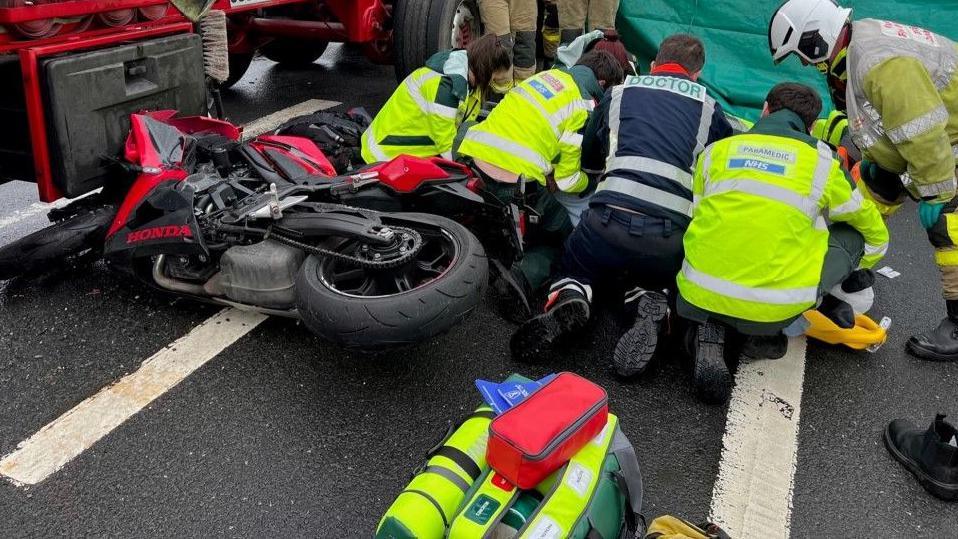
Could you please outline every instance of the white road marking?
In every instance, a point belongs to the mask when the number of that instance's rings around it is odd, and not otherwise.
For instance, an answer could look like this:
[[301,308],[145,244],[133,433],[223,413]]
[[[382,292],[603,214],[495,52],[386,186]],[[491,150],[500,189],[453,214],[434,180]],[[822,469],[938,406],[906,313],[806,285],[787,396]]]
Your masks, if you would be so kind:
[[[145,361],[137,371],[104,388],[55,420],[18,445],[16,450],[0,460],[0,474],[18,485],[31,485],[41,482],[112,431],[266,319],[267,315],[227,308],[202,323],[185,336],[164,348]],[[244,137],[248,138],[274,129],[290,118],[335,106],[338,102],[319,100],[309,100],[250,122],[244,128]],[[1,228],[56,207],[61,207],[71,200],[61,199],[51,204],[37,203],[0,220]]]
[[[62,207],[66,202],[63,198],[53,203],[36,202],[23,209],[14,211],[0,218],[0,229],[45,212],[55,207]],[[59,204],[62,200],[63,204]]]
[[0,229],[1,229],[46,212],[55,208],[61,208],[78,199],[98,193],[101,189],[97,189],[74,199],[61,198],[51,203],[37,202],[31,204],[25,208],[20,210],[16,210],[4,216],[0,217]]
[[227,308],[210,318],[176,341],[162,349],[144,362],[139,369],[100,391],[50,423],[18,446],[16,450],[0,460],[0,473],[18,485],[34,485],[44,480],[207,362],[249,332],[266,319],[266,315]]
[[278,127],[286,121],[294,117],[312,113],[318,110],[331,108],[341,103],[334,101],[311,99],[298,104],[291,106],[255,120],[245,125],[243,129],[243,139],[250,138],[270,131]]
[[786,357],[772,361],[742,362],[739,366],[729,408],[718,477],[713,488],[710,518],[722,527],[730,536],[738,538],[787,538],[790,533],[793,485],[797,454],[800,411],[806,356],[806,339],[801,337],[791,339]]

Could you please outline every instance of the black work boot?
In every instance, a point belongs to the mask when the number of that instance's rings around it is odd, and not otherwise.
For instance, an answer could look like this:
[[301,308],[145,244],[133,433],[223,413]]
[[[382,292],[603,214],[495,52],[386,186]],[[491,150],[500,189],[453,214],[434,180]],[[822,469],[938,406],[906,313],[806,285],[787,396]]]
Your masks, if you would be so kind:
[[944,421],[945,415],[938,414],[928,429],[923,431],[907,420],[899,419],[892,421],[885,430],[884,441],[890,454],[915,476],[923,488],[933,495],[943,500],[952,501],[958,500],[958,429]]
[[511,337],[510,344],[513,360],[531,363],[548,356],[553,352],[556,341],[561,337],[582,329],[587,325],[590,315],[590,301],[585,292],[576,287],[566,287],[552,293],[546,307],[546,312],[535,317],[522,324]]
[[745,360],[758,360],[763,359],[776,360],[782,358],[787,351],[788,345],[788,339],[784,334],[780,334],[769,336],[758,336],[750,335],[746,337],[742,346],[741,355]]
[[499,262],[494,262],[498,275],[492,283],[492,287],[495,300],[494,305],[499,315],[508,320],[515,323],[522,323],[530,319],[532,312],[530,300],[533,294],[526,278],[515,266],[506,271]]
[[632,326],[619,340],[615,348],[613,356],[613,364],[616,374],[623,377],[638,376],[646,370],[656,350],[663,323],[668,318],[669,310],[667,297],[660,292],[635,289],[626,294],[626,310],[635,309],[635,320]]
[[958,300],[947,300],[947,306],[948,316],[942,321],[936,329],[910,338],[907,344],[907,349],[910,353],[918,358],[935,361],[958,361]]
[[692,379],[695,392],[699,399],[708,404],[723,404],[729,399],[731,391],[732,381],[724,356],[726,331],[724,327],[711,321],[704,324],[699,324],[692,329],[694,336],[691,340],[692,352]]

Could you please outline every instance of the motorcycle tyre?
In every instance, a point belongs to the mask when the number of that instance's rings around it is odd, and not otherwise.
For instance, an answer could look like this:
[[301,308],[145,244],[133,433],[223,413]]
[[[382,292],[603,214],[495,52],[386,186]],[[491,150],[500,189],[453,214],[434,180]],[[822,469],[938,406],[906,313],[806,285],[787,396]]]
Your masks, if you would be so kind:
[[79,214],[33,233],[0,248],[0,281],[28,275],[43,273],[67,259],[89,249],[102,249],[102,241],[106,231],[117,211],[114,206],[102,206]]
[[[358,297],[344,295],[328,287],[318,276],[323,258],[313,255],[307,257],[298,275],[296,287],[298,312],[307,328],[314,333],[345,348],[372,352],[406,346],[426,340],[446,332],[468,317],[478,306],[488,281],[488,261],[483,246],[471,232],[455,221],[430,214],[402,213],[392,215],[397,218],[429,222],[443,229],[458,242],[460,250],[459,258],[440,278],[417,288],[403,293],[380,297]],[[413,317],[406,313],[419,313]]]

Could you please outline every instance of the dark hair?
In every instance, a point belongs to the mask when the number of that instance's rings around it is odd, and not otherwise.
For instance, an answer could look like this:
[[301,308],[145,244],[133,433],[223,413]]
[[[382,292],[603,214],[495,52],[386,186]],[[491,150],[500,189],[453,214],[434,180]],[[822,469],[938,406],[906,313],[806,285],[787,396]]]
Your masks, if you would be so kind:
[[624,80],[624,72],[622,67],[616,58],[608,52],[603,50],[594,50],[583,55],[575,65],[589,67],[593,72],[597,80],[606,82],[606,87],[609,87],[621,84]]
[[705,63],[705,52],[703,43],[696,37],[689,34],[676,34],[666,38],[660,45],[655,61],[657,65],[672,63],[679,64],[690,74],[701,71]]
[[797,83],[785,82],[773,87],[766,98],[769,114],[784,109],[789,110],[797,114],[805,124],[806,130],[810,129],[822,111],[822,101],[817,91],[809,86]]
[[587,51],[596,50],[603,50],[613,55],[622,67],[623,71],[626,75],[636,75],[632,62],[633,58],[619,38],[618,33],[614,30],[604,30],[604,37],[594,42],[588,47]]
[[512,64],[508,48],[502,44],[499,36],[488,34],[473,42],[467,47],[468,67],[475,80],[475,87],[485,94],[491,84],[493,76],[496,72],[510,68]]

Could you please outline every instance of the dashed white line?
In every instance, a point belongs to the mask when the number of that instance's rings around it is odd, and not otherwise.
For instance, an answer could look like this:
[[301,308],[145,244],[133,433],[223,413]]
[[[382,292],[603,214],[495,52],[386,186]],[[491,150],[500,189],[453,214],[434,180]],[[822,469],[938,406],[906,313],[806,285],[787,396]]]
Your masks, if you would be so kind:
[[806,339],[802,337],[790,339],[788,353],[782,359],[740,363],[729,408],[718,477],[713,488],[710,518],[722,527],[730,536],[738,538],[788,538],[790,531],[793,485],[797,454],[800,411],[806,356]]
[[161,395],[173,387],[266,319],[265,315],[228,308],[223,310],[196,327],[185,336],[162,349],[144,362],[139,369],[93,395],[41,429],[0,461],[0,474],[20,485],[32,485],[41,482],[94,444]]

